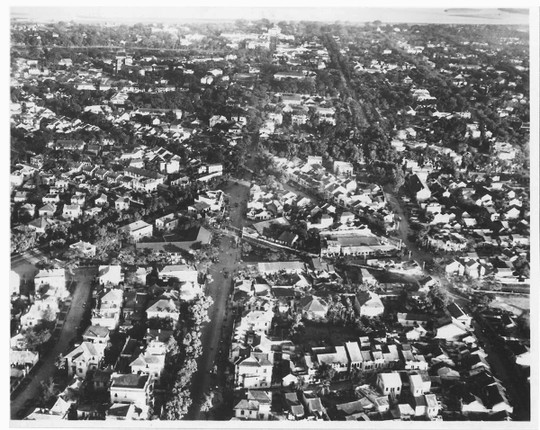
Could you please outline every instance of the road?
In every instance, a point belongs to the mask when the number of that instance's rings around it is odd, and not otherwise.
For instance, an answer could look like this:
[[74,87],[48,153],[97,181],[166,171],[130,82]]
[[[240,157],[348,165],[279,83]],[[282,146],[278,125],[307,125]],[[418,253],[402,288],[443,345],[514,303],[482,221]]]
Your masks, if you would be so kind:
[[[229,333],[232,322],[232,316],[228,306],[228,300],[232,291],[232,274],[241,257],[241,248],[233,248],[234,238],[224,236],[219,247],[219,262],[212,265],[209,270],[213,279],[207,286],[206,294],[211,296],[214,301],[213,305],[209,310],[210,322],[203,326],[201,338],[203,352],[198,361],[198,370],[192,380],[192,393],[193,405],[187,418],[191,420],[201,420],[201,397],[210,392],[214,383],[211,373],[214,367],[222,336]],[[238,186],[231,182],[224,189],[229,198],[231,224],[235,227],[242,228],[244,220],[243,215],[249,192],[245,184],[238,183]],[[231,275],[225,277],[223,271],[228,271]]]
[[55,364],[56,360],[59,355],[67,353],[72,339],[76,336],[78,327],[81,322],[84,312],[83,304],[88,301],[91,289],[91,283],[96,274],[95,269],[85,269],[77,269],[74,275],[74,281],[78,283],[72,296],[72,303],[67,313],[66,318],[59,335],[57,341],[40,362],[40,366],[33,375],[29,384],[16,398],[11,401],[11,419],[15,419],[17,412],[22,409],[26,401],[37,398],[39,394],[40,382],[45,381],[54,375],[56,369]]
[[[398,231],[399,236],[407,250],[409,250],[412,259],[413,259],[422,267],[424,263],[433,261],[433,254],[418,247],[415,242],[409,239],[409,235],[411,231],[407,215],[403,209],[401,202],[399,202],[395,195],[385,192],[386,198],[391,208],[399,217],[400,221]],[[461,295],[455,291],[452,284],[444,277],[439,276],[434,273],[429,274],[445,289],[449,297],[456,303],[462,307],[466,306],[470,301],[468,298]]]
[[530,402],[530,392],[524,377],[517,370],[517,366],[512,361],[504,350],[504,342],[500,339],[498,334],[482,316],[477,313],[475,316],[474,326],[476,335],[488,355],[488,361],[495,376],[500,379],[508,395],[510,404],[514,407],[513,416],[514,420],[519,421],[527,421],[531,419]]
[[386,198],[392,210],[396,213],[400,220],[399,223],[398,233],[403,243],[411,253],[411,257],[420,264],[427,261],[431,261],[433,259],[433,255],[428,252],[424,251],[417,246],[415,242],[409,239],[409,235],[411,231],[407,215],[403,209],[401,202],[391,193],[385,192]]

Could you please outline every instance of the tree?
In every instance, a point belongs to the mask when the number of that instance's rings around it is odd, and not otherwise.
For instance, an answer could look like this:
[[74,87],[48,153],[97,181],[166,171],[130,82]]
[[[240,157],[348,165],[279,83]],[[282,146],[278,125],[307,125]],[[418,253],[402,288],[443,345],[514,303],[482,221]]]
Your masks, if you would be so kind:
[[54,381],[52,377],[51,377],[46,380],[40,381],[39,392],[39,402],[44,405],[47,405],[52,399],[56,398],[60,391],[56,387]]
[[317,377],[322,381],[326,383],[330,383],[333,379],[336,373],[336,370],[331,366],[325,363],[322,363],[317,370]]

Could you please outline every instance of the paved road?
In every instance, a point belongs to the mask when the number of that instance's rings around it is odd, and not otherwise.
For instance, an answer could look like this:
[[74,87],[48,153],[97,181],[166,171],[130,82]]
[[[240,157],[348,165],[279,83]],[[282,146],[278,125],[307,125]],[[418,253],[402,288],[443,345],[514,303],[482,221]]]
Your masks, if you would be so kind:
[[44,381],[53,376],[55,372],[55,361],[59,355],[67,353],[70,342],[76,335],[78,327],[81,322],[84,311],[83,304],[89,300],[91,283],[96,273],[95,269],[79,269],[75,272],[74,279],[77,283],[75,290],[72,297],[72,303],[57,341],[54,345],[42,359],[41,365],[32,378],[29,384],[15,399],[11,401],[11,418],[16,419],[16,413],[23,408],[24,403],[28,400],[37,398],[39,391],[41,381]]
[[[240,248],[233,248],[234,238],[223,236],[219,250],[219,262],[210,267],[209,272],[213,279],[207,286],[207,294],[213,298],[214,304],[209,310],[210,322],[203,326],[201,339],[203,352],[198,361],[198,370],[192,381],[192,392],[193,404],[187,419],[201,420],[201,405],[200,398],[211,391],[212,383],[212,377],[210,373],[213,369],[220,346],[221,336],[226,327],[228,332],[232,323],[230,316],[230,311],[227,311],[228,298],[232,291],[232,273],[237,266],[241,256]],[[248,189],[244,183],[236,185],[232,182],[223,189],[229,197],[231,224],[238,228],[242,228],[244,220],[242,215],[245,210],[245,201],[248,197]],[[231,274],[225,278],[223,270],[227,270]]]

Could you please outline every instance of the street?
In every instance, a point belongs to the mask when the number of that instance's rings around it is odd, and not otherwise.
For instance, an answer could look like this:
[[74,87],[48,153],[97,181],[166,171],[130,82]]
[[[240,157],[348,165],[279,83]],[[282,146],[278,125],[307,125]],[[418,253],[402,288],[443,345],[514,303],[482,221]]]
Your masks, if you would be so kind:
[[480,314],[476,313],[474,323],[475,335],[483,346],[488,356],[488,363],[490,364],[493,375],[500,379],[506,390],[510,403],[514,408],[513,415],[515,420],[520,421],[525,421],[530,420],[530,392],[527,388],[527,384],[523,377],[517,370],[517,366],[512,361],[504,350],[504,344],[488,322],[484,320]]
[[59,355],[67,353],[71,341],[76,335],[78,327],[81,322],[84,312],[83,304],[89,300],[91,288],[91,283],[96,273],[95,269],[86,269],[77,269],[73,277],[77,285],[72,296],[72,303],[67,313],[66,318],[56,342],[46,355],[41,357],[37,371],[33,374],[29,384],[16,398],[11,401],[11,419],[16,419],[17,412],[22,409],[25,403],[29,400],[37,399],[39,397],[40,383],[47,380],[55,374],[55,363]]
[[[227,236],[223,236],[219,248],[219,262],[212,265],[209,270],[212,280],[207,286],[207,295],[211,296],[214,301],[213,305],[209,310],[210,322],[203,326],[201,339],[203,352],[198,361],[198,370],[193,377],[192,384],[192,393],[193,405],[188,415],[188,420],[201,420],[201,399],[203,395],[207,394],[213,389],[211,372],[214,367],[220,346],[220,342],[223,333],[228,333],[232,322],[231,312],[227,308],[229,296],[232,292],[233,273],[241,257],[241,248],[232,247],[235,239]],[[245,183],[238,182],[238,186],[230,183],[224,190],[229,195],[230,219],[233,226],[241,229],[243,225],[243,213],[245,206],[244,202],[248,197],[248,189]],[[224,277],[224,270],[228,271],[232,275]]]

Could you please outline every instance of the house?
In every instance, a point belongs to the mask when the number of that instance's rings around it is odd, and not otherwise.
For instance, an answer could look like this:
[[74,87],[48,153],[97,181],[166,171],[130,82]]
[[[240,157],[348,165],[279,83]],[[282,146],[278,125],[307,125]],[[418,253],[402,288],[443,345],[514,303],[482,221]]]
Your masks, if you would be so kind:
[[255,309],[247,312],[242,318],[235,328],[235,332],[237,335],[244,334],[249,331],[252,331],[257,334],[268,334],[269,330],[270,330],[272,321],[274,314],[271,308],[269,306],[268,309]]
[[76,192],[73,196],[72,194],[70,201],[72,205],[78,205],[82,207],[84,207],[84,205],[86,201],[86,196],[84,193],[80,192]]
[[84,257],[89,258],[94,257],[96,253],[96,246],[91,244],[87,242],[84,242],[81,240],[78,242],[70,245],[69,248],[80,255]]
[[80,345],[76,347],[64,357],[68,374],[68,376],[77,376],[84,379],[88,371],[97,369],[99,366],[104,356],[104,351],[106,347],[106,344],[94,343],[83,341]]
[[317,347],[311,348],[316,357],[319,365],[325,364],[330,366],[336,370],[336,372],[347,372],[349,369],[349,359],[345,347],[341,345],[333,347]]
[[445,267],[445,273],[448,275],[456,275],[463,276],[465,272],[465,267],[459,260],[455,259],[454,259],[448,263]]
[[328,311],[328,304],[322,299],[316,296],[306,296],[300,300],[299,306],[300,306],[303,317],[309,320],[324,320]]
[[64,205],[62,215],[65,219],[68,219],[72,221],[81,217],[82,213],[82,209],[80,205],[76,204],[72,204],[70,205]]
[[111,375],[110,396],[110,400],[112,404],[121,403],[131,403],[145,411],[149,411],[147,407],[153,405],[153,392],[154,386],[153,379],[147,374],[135,375],[137,374],[122,374],[114,373]]
[[244,388],[261,388],[270,387],[272,378],[272,373],[273,365],[268,359],[267,354],[252,353],[249,357],[239,361],[236,365],[235,380],[235,385]]
[[125,290],[125,300],[122,312],[123,322],[120,328],[122,331],[131,329],[136,323],[140,322],[144,319],[145,311],[147,306],[148,294],[146,291],[139,289],[140,290],[135,290],[131,289]]
[[396,372],[391,373],[379,373],[377,376],[377,380],[376,384],[379,389],[383,395],[387,395],[394,399],[400,396],[402,387],[402,381],[400,375]]
[[377,294],[370,291],[359,291],[355,296],[354,306],[360,316],[375,317],[384,314],[384,306],[380,298]]
[[235,417],[239,419],[252,420],[269,420],[271,412],[270,413],[271,403],[271,395],[267,392],[260,390],[247,390],[247,399],[240,400],[234,408]]
[[163,268],[159,273],[159,278],[165,281],[172,279],[176,279],[181,282],[190,282],[195,284],[198,283],[198,272],[193,268],[187,265],[168,265]]
[[340,161],[334,161],[333,166],[333,172],[338,176],[351,176],[353,173],[354,169],[352,163],[348,162]]
[[175,324],[178,320],[180,315],[179,310],[179,305],[176,301],[171,298],[159,298],[152,304],[148,307],[146,311],[147,319],[171,319]]
[[424,397],[426,405],[426,416],[431,419],[435,418],[439,413],[441,406],[440,402],[437,399],[436,395],[434,394],[425,394]]
[[58,311],[58,301],[56,296],[47,296],[47,298],[43,300],[36,300],[31,306],[25,314],[20,317],[20,323],[23,330],[33,327],[43,320],[51,322],[55,321]]
[[130,199],[126,197],[119,197],[115,202],[115,208],[117,211],[121,211],[128,210],[130,207]]
[[460,306],[453,302],[446,307],[451,317],[453,322],[457,322],[463,325],[467,329],[471,329],[472,317],[464,312]]
[[419,374],[408,374],[409,380],[409,390],[411,394],[415,397],[423,396],[424,392],[424,384],[422,378]]
[[288,416],[290,420],[299,420],[304,418],[305,412],[304,407],[300,401],[296,392],[286,392],[284,395],[285,402],[289,411]]
[[415,198],[419,202],[423,202],[431,198],[431,192],[427,184],[424,179],[418,176],[418,174],[414,174],[408,178],[407,184],[410,191]]
[[151,237],[153,234],[153,225],[149,224],[142,220],[139,220],[122,227],[121,227],[120,231],[125,231],[132,237],[134,241],[138,242],[145,237]]
[[[104,194],[103,193],[97,198],[96,198],[94,202],[97,207],[102,207],[108,204],[108,197]],[[116,203],[114,207],[118,210],[123,210],[116,207]],[[129,207],[129,201],[128,203],[128,209]]]
[[443,339],[447,341],[451,341],[460,339],[467,334],[467,330],[463,325],[459,323],[454,322],[442,326],[438,328],[435,337],[437,339]]
[[53,203],[49,203],[42,206],[39,210],[38,208],[38,213],[40,217],[51,217],[55,214],[57,209],[57,205]]
[[109,285],[116,286],[125,280],[124,279],[121,266],[119,265],[103,265],[99,266],[97,279],[101,285]]
[[172,330],[156,329],[152,329],[148,328],[145,335],[146,349],[146,353],[150,354],[161,355],[167,353],[167,345],[172,335]]
[[519,218],[521,214],[521,210],[519,207],[513,206],[512,206],[504,212],[505,219],[509,219],[512,220],[517,219]]
[[103,344],[107,345],[110,339],[110,330],[106,327],[101,326],[97,325],[92,325],[87,328],[83,334],[83,341],[98,344]]
[[39,352],[24,350],[20,351],[14,350],[10,350],[10,366],[20,368],[26,367],[27,368],[32,368],[39,360]]
[[49,285],[53,289],[57,291],[65,291],[66,287],[66,276],[65,269],[41,269],[37,274],[34,279],[36,291],[42,286]]
[[316,395],[313,392],[303,391],[300,395],[308,413],[314,416],[316,420],[328,419],[327,414],[325,407],[322,404],[321,399]]
[[158,379],[160,378],[165,366],[165,354],[150,354],[146,352],[139,355],[135,360],[130,363],[131,372],[135,374],[148,374],[154,379]]
[[91,321],[93,325],[97,325],[109,328],[111,330],[116,330],[120,320],[123,301],[123,291],[119,289],[112,289],[101,298],[99,305],[97,309],[93,309]]
[[155,226],[157,230],[167,232],[175,229],[178,225],[179,221],[179,217],[174,213],[170,213],[155,220]]
[[57,204],[60,202],[60,198],[58,194],[54,193],[50,193],[46,195],[42,198],[43,205],[44,204]]

